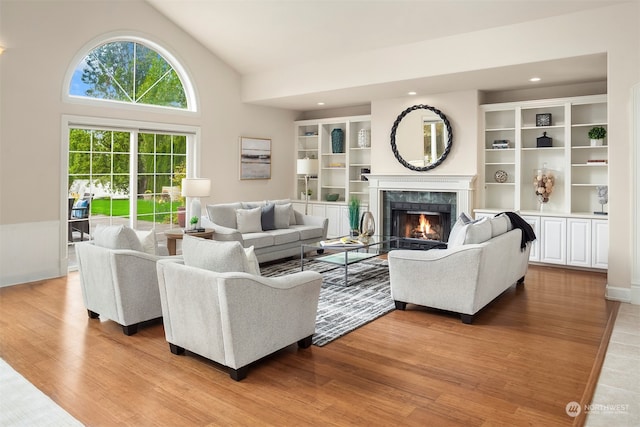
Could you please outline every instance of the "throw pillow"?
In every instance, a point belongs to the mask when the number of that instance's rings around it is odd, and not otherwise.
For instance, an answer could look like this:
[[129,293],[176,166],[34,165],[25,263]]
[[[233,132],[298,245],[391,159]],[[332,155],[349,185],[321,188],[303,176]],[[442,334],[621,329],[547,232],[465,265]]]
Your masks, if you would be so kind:
[[466,229],[467,225],[470,220],[466,214],[462,213],[457,219],[450,232],[449,237],[447,244],[448,247],[455,247],[464,244],[464,241],[466,233]]
[[157,242],[156,235],[154,230],[134,230],[142,246],[142,251],[151,255],[157,255]]
[[259,276],[261,275],[260,270],[259,263],[255,254],[254,247],[253,245],[248,248],[244,248],[247,263],[245,267],[245,272],[255,275]]
[[143,247],[134,230],[129,227],[122,225],[112,226],[98,225],[93,233],[94,241],[93,239],[94,245],[110,249],[128,249],[143,252]]
[[182,245],[182,253],[185,265],[217,272],[247,272],[247,256],[240,242],[234,241],[219,241],[199,238],[191,236],[184,235]]
[[508,225],[510,222],[509,218],[505,215],[500,215],[490,219],[491,227],[491,238],[495,237],[505,233],[508,231]]
[[275,205],[272,203],[268,203],[261,208],[261,226],[263,231],[276,229],[275,220]]
[[492,229],[490,219],[489,217],[484,217],[467,225],[464,242],[464,244],[476,244],[485,242],[491,238]]
[[[269,202],[276,204],[274,205],[284,205],[291,204],[291,200],[289,199],[281,199],[279,200],[275,200]],[[294,209],[290,209],[290,214],[289,225],[296,225],[297,223],[296,221]]]
[[289,228],[290,224],[291,215],[293,212],[293,208],[291,203],[286,204],[274,204],[275,216],[275,229],[285,229]]
[[259,232],[263,231],[261,223],[262,207],[257,207],[253,209],[236,209],[236,215],[237,229],[242,233]]
[[80,219],[89,217],[88,216],[88,212],[89,200],[85,199],[81,199],[76,202],[75,203],[72,209],[72,217],[75,218]]

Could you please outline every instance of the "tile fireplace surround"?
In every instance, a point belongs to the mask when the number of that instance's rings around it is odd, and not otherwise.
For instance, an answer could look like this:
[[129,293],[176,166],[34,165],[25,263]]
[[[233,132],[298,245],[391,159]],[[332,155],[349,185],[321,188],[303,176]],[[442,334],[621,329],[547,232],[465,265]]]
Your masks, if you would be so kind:
[[385,218],[385,212],[390,210],[385,204],[385,200],[421,201],[434,202],[446,202],[452,204],[452,224],[462,211],[470,215],[473,203],[475,175],[433,175],[429,174],[421,175],[416,174],[406,175],[386,175],[368,174],[369,186],[369,207],[374,216],[376,224],[381,224],[383,232],[389,228],[388,222],[390,218]]

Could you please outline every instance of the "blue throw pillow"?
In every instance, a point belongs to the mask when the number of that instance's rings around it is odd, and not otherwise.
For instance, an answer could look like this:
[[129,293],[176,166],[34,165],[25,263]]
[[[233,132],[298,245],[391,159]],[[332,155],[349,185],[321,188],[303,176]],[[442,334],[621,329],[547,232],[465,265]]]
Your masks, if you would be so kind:
[[72,217],[74,218],[78,218],[80,219],[89,217],[88,216],[88,209],[89,201],[85,199],[84,199],[77,201],[74,205],[72,211]]

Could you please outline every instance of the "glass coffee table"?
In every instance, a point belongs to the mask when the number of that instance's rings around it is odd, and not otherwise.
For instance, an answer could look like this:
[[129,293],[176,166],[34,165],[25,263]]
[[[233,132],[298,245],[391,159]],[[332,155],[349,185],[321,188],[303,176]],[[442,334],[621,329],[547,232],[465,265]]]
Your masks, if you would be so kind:
[[[343,236],[341,238],[329,239],[315,243],[301,245],[301,254],[300,261],[301,271],[304,271],[305,263],[314,262],[322,262],[342,266],[344,267],[345,285],[348,285],[348,266],[386,253],[393,249],[398,247],[398,238],[394,236],[385,236],[375,235],[370,237],[365,241],[361,241],[356,237]],[[312,251],[317,252],[320,256],[305,259],[305,254]],[[355,243],[349,243],[344,241],[352,241]]]

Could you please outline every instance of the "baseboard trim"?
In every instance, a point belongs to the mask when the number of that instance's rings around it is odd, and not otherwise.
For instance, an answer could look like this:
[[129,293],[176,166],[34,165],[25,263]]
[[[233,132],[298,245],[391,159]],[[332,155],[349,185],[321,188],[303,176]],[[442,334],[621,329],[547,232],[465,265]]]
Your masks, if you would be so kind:
[[[628,288],[614,287],[607,284],[605,291],[605,299],[629,303],[633,302],[632,301],[632,289]],[[640,288],[636,290],[640,293]],[[638,304],[638,302],[635,303]]]

